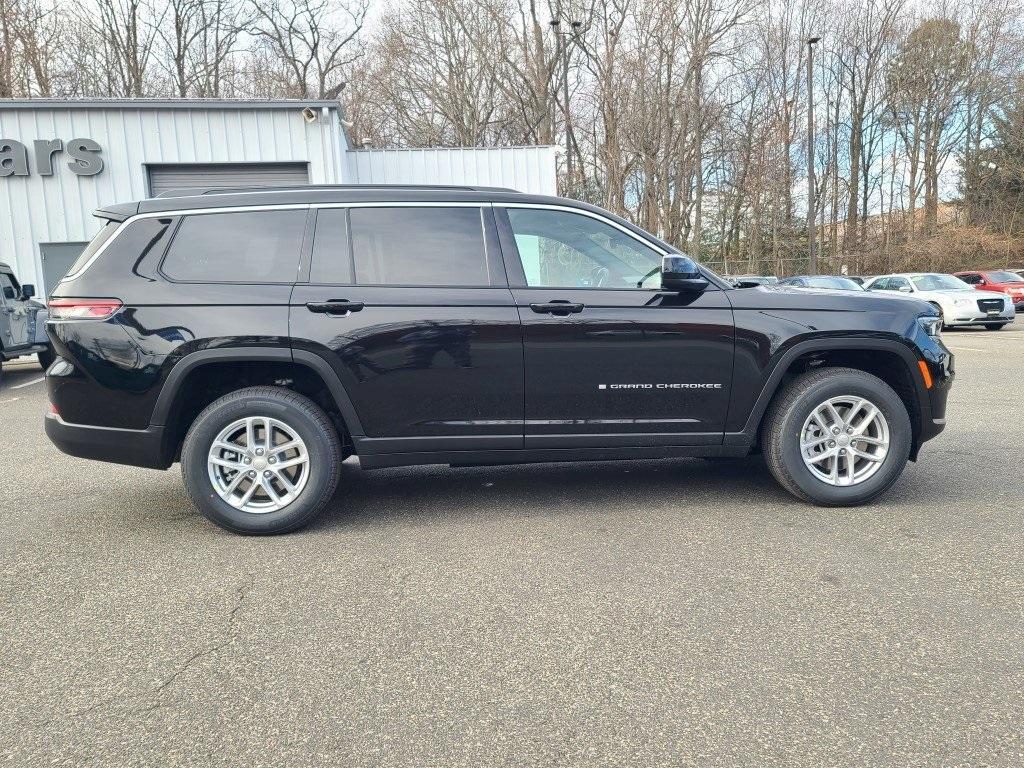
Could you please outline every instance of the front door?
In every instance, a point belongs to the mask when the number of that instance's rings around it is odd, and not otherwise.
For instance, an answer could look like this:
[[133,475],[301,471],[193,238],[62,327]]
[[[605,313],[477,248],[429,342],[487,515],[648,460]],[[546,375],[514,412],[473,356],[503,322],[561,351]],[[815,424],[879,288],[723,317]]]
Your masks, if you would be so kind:
[[730,394],[734,346],[734,329],[731,307],[724,292],[714,287],[692,298],[660,290],[661,253],[612,220],[574,210],[510,205],[496,210],[512,290],[524,329],[526,388],[526,447],[597,447],[714,444],[722,442]]
[[294,345],[327,358],[339,376],[356,411],[365,437],[356,437],[361,454],[522,448],[523,442],[523,355],[519,317],[506,279],[489,206],[444,204],[433,206],[378,206],[322,207],[317,212],[308,281],[296,284],[291,301],[290,327]]
[[20,294],[20,286],[14,278],[8,273],[0,272],[0,340],[7,349],[22,347],[30,343],[27,336],[28,328],[28,313],[26,305]]

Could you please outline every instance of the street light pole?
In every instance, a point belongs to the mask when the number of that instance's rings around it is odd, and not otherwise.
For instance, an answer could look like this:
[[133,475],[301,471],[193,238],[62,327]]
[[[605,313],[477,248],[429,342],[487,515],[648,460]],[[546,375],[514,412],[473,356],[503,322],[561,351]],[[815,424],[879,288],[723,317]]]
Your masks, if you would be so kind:
[[573,150],[574,141],[570,108],[569,67],[570,42],[566,35],[571,34],[573,43],[577,43],[577,37],[582,27],[582,21],[570,21],[571,33],[562,31],[560,18],[553,18],[549,23],[556,36],[556,58],[561,57],[562,71],[561,76],[563,92],[563,118],[565,126],[566,152],[566,164],[567,193],[573,182],[574,173]]
[[820,41],[820,37],[812,37],[807,39],[808,52],[807,61],[807,91],[808,107],[807,130],[807,177],[808,191],[807,214],[807,233],[809,252],[809,272],[813,275],[818,273],[818,258],[816,224],[815,175],[814,126],[813,62],[815,44]]

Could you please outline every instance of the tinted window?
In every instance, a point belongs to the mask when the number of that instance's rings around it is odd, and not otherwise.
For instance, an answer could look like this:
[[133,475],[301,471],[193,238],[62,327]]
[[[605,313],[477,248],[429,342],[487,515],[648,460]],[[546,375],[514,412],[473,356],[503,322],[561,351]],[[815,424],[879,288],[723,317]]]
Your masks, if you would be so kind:
[[987,273],[989,280],[996,283],[1019,282],[1021,281],[1021,277],[1014,273],[1006,271],[999,271]]
[[967,274],[963,275],[958,275],[959,279],[969,284],[979,284],[981,281],[981,276],[974,274]]
[[162,272],[172,279],[197,282],[229,282],[242,283],[293,282],[296,278],[306,219],[306,210],[286,210],[193,215],[186,217],[179,226],[162,266]]
[[117,222],[108,221],[89,243],[69,269],[68,274],[74,276],[112,236],[119,226]]
[[0,273],[0,289],[4,298],[8,300],[12,300],[16,298],[16,292],[13,286],[10,276],[4,273]]
[[310,283],[331,283],[348,284],[352,282],[352,265],[348,235],[347,209],[320,209],[317,214],[310,277]]
[[585,215],[553,210],[508,208],[508,213],[528,286],[554,287],[637,288],[640,282],[644,288],[660,288],[661,255],[615,227]]
[[394,208],[350,208],[350,223],[356,282],[361,284],[380,285],[460,286],[486,286],[491,284],[486,254],[480,208],[470,207],[398,207]]

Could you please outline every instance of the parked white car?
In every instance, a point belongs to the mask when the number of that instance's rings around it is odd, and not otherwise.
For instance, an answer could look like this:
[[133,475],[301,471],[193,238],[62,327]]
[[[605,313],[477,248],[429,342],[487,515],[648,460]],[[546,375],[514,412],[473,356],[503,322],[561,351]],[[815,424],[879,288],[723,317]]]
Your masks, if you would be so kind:
[[998,330],[1014,320],[1015,312],[1012,300],[1003,293],[979,290],[952,275],[937,273],[903,273],[875,277],[864,287],[870,291],[881,291],[898,293],[931,303],[939,309],[944,327],[980,325],[989,330]]

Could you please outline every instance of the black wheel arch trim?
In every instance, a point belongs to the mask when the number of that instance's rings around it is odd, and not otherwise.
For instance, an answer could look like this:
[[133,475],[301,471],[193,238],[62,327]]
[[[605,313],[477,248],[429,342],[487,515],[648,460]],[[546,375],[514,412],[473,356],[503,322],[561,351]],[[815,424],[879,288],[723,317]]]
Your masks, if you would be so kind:
[[287,348],[250,346],[246,347],[214,348],[195,351],[184,356],[174,364],[166,376],[157,399],[150,422],[154,425],[165,426],[182,382],[191,372],[205,365],[227,362],[260,361],[293,363],[307,367],[317,373],[325,382],[339,409],[346,425],[354,437],[361,437],[364,432],[351,399],[336,372],[324,358],[312,352]]
[[891,338],[863,337],[829,337],[802,341],[795,344],[779,356],[772,368],[753,407],[748,415],[742,433],[726,433],[726,443],[754,441],[768,406],[778,390],[780,383],[794,361],[807,353],[842,350],[847,351],[881,351],[897,353],[904,362],[914,386],[920,412],[909,414],[912,421],[916,421],[918,428],[930,418],[931,410],[930,400],[919,375],[915,375],[919,358],[906,340],[895,336]]

